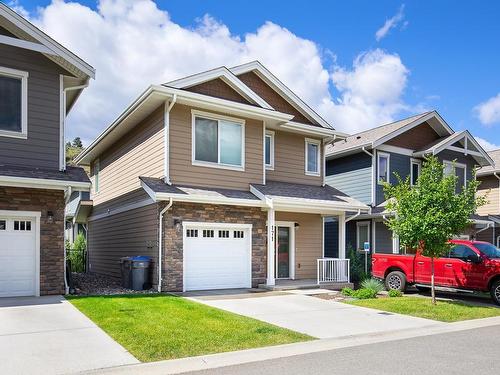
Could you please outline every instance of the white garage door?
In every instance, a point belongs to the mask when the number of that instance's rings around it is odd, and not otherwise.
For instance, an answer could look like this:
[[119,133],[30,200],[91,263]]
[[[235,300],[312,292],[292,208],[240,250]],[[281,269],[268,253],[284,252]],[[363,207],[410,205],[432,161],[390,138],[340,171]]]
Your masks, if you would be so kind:
[[20,217],[8,216],[0,214],[0,297],[25,296],[30,296],[37,295],[37,265],[38,261],[36,247],[37,243],[36,238],[37,234],[35,217]]
[[218,223],[184,223],[184,290],[205,290],[216,289],[251,288],[251,225],[233,225]]

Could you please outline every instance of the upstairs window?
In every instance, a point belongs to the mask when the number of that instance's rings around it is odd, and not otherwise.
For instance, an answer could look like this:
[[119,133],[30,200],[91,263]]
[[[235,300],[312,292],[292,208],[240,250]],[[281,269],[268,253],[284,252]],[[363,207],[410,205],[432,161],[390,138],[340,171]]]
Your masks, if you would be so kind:
[[305,173],[308,175],[320,175],[320,141],[310,139],[306,139],[305,144]]
[[463,186],[466,186],[466,165],[464,164],[456,163],[449,161],[444,161],[443,163],[444,169],[444,173],[446,176],[449,175],[453,175],[457,176],[456,187],[456,193],[460,192]]
[[421,161],[416,159],[411,159],[411,163],[410,180],[412,186],[414,186],[416,185],[420,174],[421,168]]
[[0,67],[0,136],[23,138],[27,138],[27,83],[28,73],[21,71],[8,68]]
[[265,162],[266,169],[274,169],[274,132],[270,131],[266,131],[265,138],[265,150],[264,154]]
[[390,159],[390,155],[385,153],[378,152],[377,155],[377,181],[380,185],[381,184],[385,182],[389,182],[390,171],[389,167]]
[[198,165],[214,166],[232,169],[243,169],[244,163],[244,122],[236,119],[231,119],[224,117],[212,117],[208,115],[194,114],[193,119],[193,164]]

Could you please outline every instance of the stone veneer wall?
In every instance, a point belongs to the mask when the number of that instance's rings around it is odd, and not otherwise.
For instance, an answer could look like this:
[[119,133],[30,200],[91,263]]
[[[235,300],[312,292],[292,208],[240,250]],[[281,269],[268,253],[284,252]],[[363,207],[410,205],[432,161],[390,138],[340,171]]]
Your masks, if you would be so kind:
[[[183,285],[183,227],[174,227],[174,220],[185,221],[252,224],[252,286],[256,287],[260,283],[265,282],[266,276],[267,254],[267,233],[266,226],[267,214],[257,207],[243,207],[239,206],[178,203],[174,202],[173,206],[165,213],[163,233],[163,280],[162,291],[182,291]],[[166,203],[159,205],[159,211],[165,207]]]
[[[11,187],[0,187],[0,210],[29,211],[37,211],[41,212],[40,226],[40,295],[57,294],[65,294],[64,281],[64,210],[65,204],[63,191],[55,190],[35,189]],[[50,221],[46,213],[51,210],[54,216]]]

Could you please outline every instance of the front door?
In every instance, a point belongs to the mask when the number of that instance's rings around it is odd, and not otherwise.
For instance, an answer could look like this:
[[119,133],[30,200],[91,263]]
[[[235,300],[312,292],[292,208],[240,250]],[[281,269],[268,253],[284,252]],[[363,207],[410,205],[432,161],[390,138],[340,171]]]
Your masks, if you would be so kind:
[[290,278],[290,249],[291,245],[290,236],[290,227],[286,226],[277,226],[276,229],[277,236],[276,245],[276,278],[281,279],[285,279]]

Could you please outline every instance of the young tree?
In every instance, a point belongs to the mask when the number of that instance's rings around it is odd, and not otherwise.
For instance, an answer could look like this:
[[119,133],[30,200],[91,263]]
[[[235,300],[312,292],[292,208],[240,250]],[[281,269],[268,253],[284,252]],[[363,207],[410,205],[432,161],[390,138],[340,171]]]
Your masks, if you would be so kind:
[[445,175],[443,166],[436,157],[432,156],[425,159],[420,175],[415,186],[411,186],[409,177],[403,180],[397,175],[398,183],[394,185],[384,184],[385,195],[388,200],[387,210],[395,214],[388,220],[388,226],[399,238],[400,243],[404,246],[420,251],[423,255],[431,258],[431,283],[432,303],[436,304],[434,281],[434,259],[442,256],[450,247],[449,240],[463,231],[470,223],[470,215],[474,213],[479,206],[485,204],[485,197],[476,197],[476,192],[479,182],[474,178],[467,182],[466,186],[460,186],[457,177],[453,174]]

